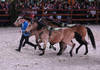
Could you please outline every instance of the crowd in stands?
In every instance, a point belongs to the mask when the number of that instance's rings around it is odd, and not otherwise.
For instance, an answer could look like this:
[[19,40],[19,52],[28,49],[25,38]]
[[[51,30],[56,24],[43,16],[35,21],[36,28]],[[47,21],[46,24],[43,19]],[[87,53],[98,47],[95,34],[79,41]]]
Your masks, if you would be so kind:
[[[88,11],[80,11],[82,12],[78,11],[73,11],[72,13],[75,14],[81,14],[84,13],[89,15],[85,15],[80,18],[95,18],[96,16],[96,9],[95,11],[96,7],[97,9],[96,2],[95,0],[93,2],[89,2],[89,0],[85,0],[82,2],[81,3],[76,0],[72,0],[73,2],[74,3],[67,2],[71,0],[44,0],[43,4],[42,1],[43,0],[32,0],[34,1],[30,0],[18,0],[16,4],[15,3],[15,8],[18,9],[32,9],[34,10],[34,11],[30,11],[34,14],[37,15],[38,14],[42,14],[42,10],[41,12],[40,9],[44,9],[44,14],[69,14],[72,12],[68,11],[68,10],[73,9],[91,9]],[[9,10],[9,5],[11,5],[7,2],[1,2],[0,0],[0,10]],[[70,16],[64,16],[60,15],[54,16],[50,15],[52,16],[49,16],[49,18],[54,19],[60,19],[58,20],[63,19],[65,19],[68,18],[66,19],[70,18]],[[9,12],[7,11],[0,11],[0,14],[6,14]],[[73,18],[79,18],[81,17],[75,16],[72,17]],[[41,17],[39,16],[38,16],[39,18]],[[35,10],[34,9],[38,9],[36,10]],[[63,9],[68,9],[66,10]]]
[[[67,1],[69,0],[61,0],[63,1],[59,0],[51,0],[53,1],[47,0],[48,1],[45,0],[45,2],[43,4],[42,1],[36,2],[36,0],[33,0],[35,1],[31,3],[29,0],[21,0],[23,1],[19,1],[16,5],[16,8],[21,9],[42,9],[42,5],[44,5],[44,9],[46,10],[47,9],[52,10],[52,11],[45,11],[45,14],[49,13],[48,14],[54,13],[53,14],[70,13],[71,12],[65,11],[61,11],[58,9],[92,9],[90,11],[78,12],[73,11],[73,13],[86,13],[90,14],[84,17],[86,18],[87,17],[95,17],[96,15],[96,10],[94,9],[98,8],[96,6],[96,1],[92,2],[90,2],[87,0],[84,1],[80,3],[78,1],[74,1],[73,5],[69,5],[71,4]],[[50,18],[57,18],[58,19],[65,18],[67,17],[59,16],[55,16],[57,17],[53,16],[50,16]],[[41,14],[41,11],[33,11],[34,14]],[[59,10],[57,11],[53,11],[53,8],[54,9]]]
[[7,2],[1,2],[0,0],[0,11],[1,9],[0,14],[4,14],[8,13],[9,5],[9,3]]
[[[46,0],[48,1],[44,0],[44,8],[47,9],[66,9],[70,8],[75,9],[81,9],[79,8],[83,9],[87,9],[91,7],[96,7],[96,1],[90,2],[88,0],[84,0],[84,1],[80,3],[77,1],[76,0],[73,4],[73,7],[70,7],[69,3],[70,4],[67,0],[66,1],[64,0],[60,1],[62,0]],[[19,0],[19,1],[16,5],[17,8],[27,8],[36,9],[40,9],[42,6],[42,1],[41,0],[38,2],[32,2],[32,3],[28,0]]]
[[[4,26],[7,25],[9,17],[8,10],[9,12],[9,3],[7,2],[3,2],[0,0],[0,26]],[[6,20],[7,20],[7,21],[6,22]]]

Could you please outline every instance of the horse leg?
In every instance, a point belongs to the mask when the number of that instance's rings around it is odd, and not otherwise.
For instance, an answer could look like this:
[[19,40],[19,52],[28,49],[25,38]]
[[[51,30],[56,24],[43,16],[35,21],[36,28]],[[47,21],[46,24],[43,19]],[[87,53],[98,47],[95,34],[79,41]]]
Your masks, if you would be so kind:
[[40,56],[44,55],[46,46],[44,43],[44,49],[42,49],[42,53],[39,54]]
[[78,51],[83,44],[80,44],[76,49],[76,54],[78,54]]
[[45,52],[47,41],[45,39],[43,49],[42,48],[42,53],[38,54],[41,56],[45,54]]
[[87,55],[88,52],[88,48],[87,43],[88,45],[87,41],[84,41],[85,48],[86,50],[84,54],[85,55]]
[[60,44],[60,49],[58,53],[56,54],[58,55],[60,55],[58,56],[62,55],[63,43],[62,42],[58,43]]
[[84,54],[85,56],[88,52],[88,49],[87,44],[88,44],[86,40],[83,41],[83,39],[80,43],[80,45],[77,49],[76,47],[76,53],[77,55],[78,51],[83,44],[85,45],[86,51]]
[[85,51],[84,55],[87,55],[88,51],[88,48],[86,44],[85,43],[86,53]]
[[39,50],[43,50],[40,45],[37,39],[36,41],[37,45],[39,49]]
[[50,44],[49,49],[51,49],[53,45]]
[[38,54],[41,56],[44,55],[45,51],[45,48],[44,50],[43,48],[42,53]]
[[78,33],[74,33],[77,35],[75,36],[76,42],[77,40],[80,45],[76,48],[76,54],[78,54],[78,51],[83,44],[84,44],[84,40],[82,36],[81,37]]
[[78,54],[79,47],[80,48],[83,44],[83,39],[81,38],[83,38],[79,33],[75,32],[75,36],[76,42],[77,40],[80,45],[76,48],[76,54]]
[[[63,43],[63,48],[62,52],[64,52],[66,50],[67,46],[68,45]],[[73,43],[72,39],[71,42]]]
[[63,47],[62,52],[63,53],[67,47],[67,44],[63,43],[62,46]]
[[75,46],[75,42],[74,44],[71,40],[71,45],[72,47],[70,51],[70,53],[69,51],[71,58],[73,56],[72,53],[73,50]]
[[56,49],[53,45],[55,44],[51,44],[51,42],[49,47],[51,50],[51,48],[56,51]]

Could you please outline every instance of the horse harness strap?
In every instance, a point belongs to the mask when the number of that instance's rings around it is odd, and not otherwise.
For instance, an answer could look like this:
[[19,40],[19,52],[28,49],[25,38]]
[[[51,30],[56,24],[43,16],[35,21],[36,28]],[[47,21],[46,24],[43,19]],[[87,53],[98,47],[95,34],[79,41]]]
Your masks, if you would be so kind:
[[53,28],[52,27],[49,31],[49,35],[50,37],[53,31]]
[[48,26],[47,29],[49,31],[49,35],[50,37],[54,28],[50,26]]
[[50,37],[53,31],[57,31],[62,29],[64,28],[54,28],[50,26],[47,28],[49,32],[49,35]]

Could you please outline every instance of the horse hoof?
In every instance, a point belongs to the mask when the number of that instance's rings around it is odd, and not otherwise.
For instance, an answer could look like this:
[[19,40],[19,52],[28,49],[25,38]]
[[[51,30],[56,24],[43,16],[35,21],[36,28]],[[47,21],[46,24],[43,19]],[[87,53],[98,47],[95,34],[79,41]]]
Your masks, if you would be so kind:
[[22,47],[25,47],[25,45],[22,45]]
[[74,55],[70,54],[71,57]]
[[62,55],[62,53],[57,53],[58,56]]
[[54,48],[52,49],[56,51],[56,48]]
[[50,45],[49,49],[53,48],[51,47]]
[[18,49],[14,49],[18,52],[20,52],[20,50]]
[[40,54],[39,55],[39,56],[43,56],[45,54],[42,53]]
[[78,50],[76,48],[76,54],[78,54]]
[[37,48],[37,46],[34,46],[35,51]]
[[87,53],[84,53],[84,55],[87,55]]
[[71,52],[70,53],[71,58],[73,56]]
[[78,54],[78,51],[76,51],[76,54]]
[[40,48],[39,49],[39,50],[44,51],[44,49]]
[[52,45],[50,45],[49,49],[51,49],[51,48],[56,51],[56,48]]

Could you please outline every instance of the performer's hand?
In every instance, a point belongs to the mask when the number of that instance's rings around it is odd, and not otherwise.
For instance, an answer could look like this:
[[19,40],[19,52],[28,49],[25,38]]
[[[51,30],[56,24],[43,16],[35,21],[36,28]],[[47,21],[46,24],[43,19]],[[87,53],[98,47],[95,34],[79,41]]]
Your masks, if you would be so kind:
[[21,21],[22,23],[25,22],[25,19],[20,19],[20,23]]

